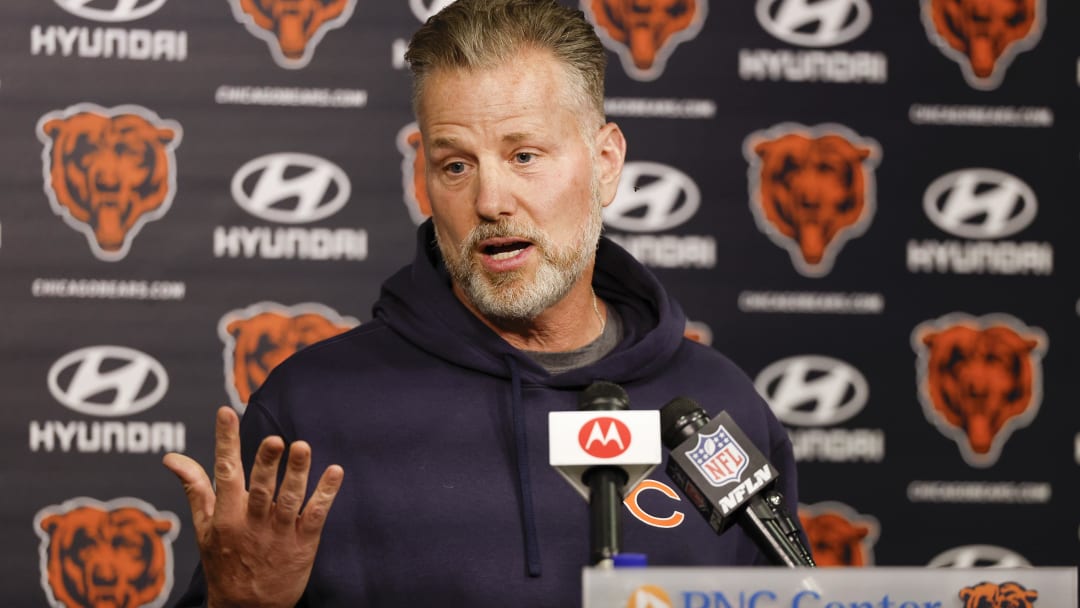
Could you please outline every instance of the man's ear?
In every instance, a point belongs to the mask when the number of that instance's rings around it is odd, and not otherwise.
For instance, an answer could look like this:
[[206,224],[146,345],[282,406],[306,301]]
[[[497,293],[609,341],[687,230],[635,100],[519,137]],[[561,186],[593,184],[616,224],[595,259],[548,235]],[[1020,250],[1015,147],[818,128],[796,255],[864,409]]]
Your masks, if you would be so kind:
[[597,180],[598,178],[601,204],[606,207],[613,201],[617,191],[623,166],[625,161],[626,147],[626,140],[621,130],[617,124],[610,122],[602,126],[597,133],[595,143]]

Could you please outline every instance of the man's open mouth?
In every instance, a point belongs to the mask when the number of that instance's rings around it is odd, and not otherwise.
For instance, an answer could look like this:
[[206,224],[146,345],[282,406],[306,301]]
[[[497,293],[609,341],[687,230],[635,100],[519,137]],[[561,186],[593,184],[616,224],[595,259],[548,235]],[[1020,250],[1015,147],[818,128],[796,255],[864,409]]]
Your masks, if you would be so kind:
[[523,250],[533,246],[529,241],[514,239],[491,239],[482,244],[480,249],[483,254],[491,257],[497,260],[508,259],[514,257]]

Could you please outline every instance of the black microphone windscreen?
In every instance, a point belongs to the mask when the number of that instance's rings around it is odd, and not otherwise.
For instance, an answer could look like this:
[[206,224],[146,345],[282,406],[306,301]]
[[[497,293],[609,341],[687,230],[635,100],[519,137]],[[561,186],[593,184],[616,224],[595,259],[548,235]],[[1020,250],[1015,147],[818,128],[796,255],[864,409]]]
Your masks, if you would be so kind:
[[579,410],[596,410],[600,411],[625,410],[629,408],[629,396],[621,386],[607,381],[597,381],[588,386],[579,396]]
[[661,438],[663,443],[669,450],[673,449],[690,437],[699,429],[709,422],[709,418],[700,405],[691,399],[684,397],[676,397],[660,409]]

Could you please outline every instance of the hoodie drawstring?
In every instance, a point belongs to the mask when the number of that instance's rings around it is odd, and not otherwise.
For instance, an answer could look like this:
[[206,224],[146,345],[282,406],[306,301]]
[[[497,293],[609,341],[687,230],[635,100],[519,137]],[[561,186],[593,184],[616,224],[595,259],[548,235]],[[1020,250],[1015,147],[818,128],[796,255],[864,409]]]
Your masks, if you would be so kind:
[[519,487],[522,523],[525,545],[527,570],[530,577],[541,577],[541,562],[535,515],[532,498],[526,428],[526,419],[522,403],[522,389],[520,373],[517,364],[511,356],[505,358],[511,374],[511,409]]

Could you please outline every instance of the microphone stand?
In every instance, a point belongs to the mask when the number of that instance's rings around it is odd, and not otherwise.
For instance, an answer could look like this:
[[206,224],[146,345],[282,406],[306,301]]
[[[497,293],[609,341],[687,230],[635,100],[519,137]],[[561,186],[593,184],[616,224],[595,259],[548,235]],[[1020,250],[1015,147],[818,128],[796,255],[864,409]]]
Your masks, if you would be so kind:
[[760,495],[752,497],[737,517],[737,521],[775,565],[790,567],[817,567],[812,557],[801,541],[797,527],[783,508],[783,496],[774,488],[769,488]]
[[594,468],[585,473],[583,480],[590,488],[589,510],[590,532],[590,560],[592,565],[607,568],[614,567],[614,558],[621,552],[621,531],[619,509],[627,476],[623,470],[611,466]]

